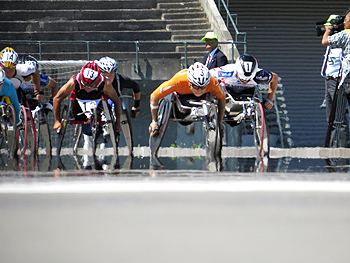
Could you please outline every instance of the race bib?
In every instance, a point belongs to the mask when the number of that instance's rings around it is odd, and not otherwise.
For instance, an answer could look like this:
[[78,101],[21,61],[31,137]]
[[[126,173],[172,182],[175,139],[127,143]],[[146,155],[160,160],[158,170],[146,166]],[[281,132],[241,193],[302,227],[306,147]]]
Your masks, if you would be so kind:
[[77,99],[79,105],[81,109],[88,119],[89,118],[90,118],[92,114],[93,109],[96,109],[99,104],[101,100],[102,99],[90,100],[85,100]]

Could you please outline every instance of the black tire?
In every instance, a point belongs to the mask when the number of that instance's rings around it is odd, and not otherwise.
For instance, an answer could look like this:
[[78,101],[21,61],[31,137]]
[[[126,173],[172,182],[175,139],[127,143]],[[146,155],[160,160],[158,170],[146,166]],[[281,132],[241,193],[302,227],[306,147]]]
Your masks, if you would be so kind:
[[[69,123],[70,114],[69,109],[70,108],[66,103],[63,108],[61,114],[61,129],[58,133],[57,142],[57,156],[60,156],[60,154],[64,138],[66,132],[67,126]],[[71,103],[70,101],[67,103]]]
[[265,117],[263,107],[261,103],[257,103],[255,107],[255,110],[253,115],[252,116],[252,125],[254,137],[255,146],[257,147],[258,153],[258,157],[260,158],[269,157],[270,147],[269,135],[268,126]]

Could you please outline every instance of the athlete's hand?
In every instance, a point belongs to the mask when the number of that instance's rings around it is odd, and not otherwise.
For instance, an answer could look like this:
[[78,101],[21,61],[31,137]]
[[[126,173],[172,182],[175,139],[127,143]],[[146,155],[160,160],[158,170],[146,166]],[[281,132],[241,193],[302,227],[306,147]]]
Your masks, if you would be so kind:
[[59,121],[55,121],[55,123],[53,129],[58,133],[59,133],[62,127],[61,123]]
[[271,109],[273,106],[273,102],[267,98],[265,100],[264,98],[264,103],[265,101],[264,105],[267,109]]
[[155,124],[152,122],[149,127],[149,132],[152,137],[156,137],[158,135],[159,131],[159,125],[157,124]]
[[140,113],[140,108],[138,107],[139,108],[132,107],[130,116],[133,118],[136,118],[139,113]]

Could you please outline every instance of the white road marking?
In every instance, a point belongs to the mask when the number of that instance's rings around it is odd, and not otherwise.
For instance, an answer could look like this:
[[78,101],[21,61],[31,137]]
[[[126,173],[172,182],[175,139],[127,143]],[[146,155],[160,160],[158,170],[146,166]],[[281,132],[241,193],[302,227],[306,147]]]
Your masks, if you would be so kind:
[[143,193],[150,192],[233,192],[323,192],[337,192],[350,193],[350,181],[293,181],[287,180],[279,181],[223,180],[218,181],[210,180],[182,180],[184,181],[164,180],[155,181],[149,180],[104,180],[102,181],[91,181],[83,182],[79,181],[63,182],[52,182],[4,183],[0,184],[0,194],[41,194],[70,193],[110,193],[139,192]]

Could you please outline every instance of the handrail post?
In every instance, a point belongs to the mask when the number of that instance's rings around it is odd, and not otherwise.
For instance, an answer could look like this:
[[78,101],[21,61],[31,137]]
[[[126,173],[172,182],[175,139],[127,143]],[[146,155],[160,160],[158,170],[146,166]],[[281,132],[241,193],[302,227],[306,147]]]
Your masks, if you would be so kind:
[[41,62],[42,58],[42,45],[41,41],[38,41],[39,45],[39,59]]
[[185,68],[188,68],[187,55],[187,41],[185,41],[184,44],[185,60]]
[[138,55],[139,49],[139,41],[137,41],[139,40],[135,41],[136,53],[135,51],[136,55],[136,64],[134,66],[134,72],[137,74],[139,74],[139,53]]
[[87,48],[87,60],[90,61],[90,47],[89,43],[91,42],[87,41],[86,40]]

